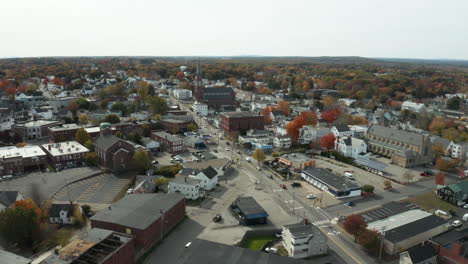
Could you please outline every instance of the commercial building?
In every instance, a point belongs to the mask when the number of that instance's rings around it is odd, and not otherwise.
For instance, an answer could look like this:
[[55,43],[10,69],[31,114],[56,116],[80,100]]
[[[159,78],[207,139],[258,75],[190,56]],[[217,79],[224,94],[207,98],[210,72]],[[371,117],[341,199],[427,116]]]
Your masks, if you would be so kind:
[[274,136],[273,143],[274,147],[282,149],[286,149],[291,147],[292,143],[291,137],[287,136],[276,136],[275,138]]
[[175,264],[201,264],[214,263],[245,264],[304,264],[311,262],[303,260],[280,256],[275,254],[268,253],[261,251],[256,251],[236,246],[222,244],[205,240],[195,239],[197,240],[192,241],[189,247],[184,249],[182,253],[176,261]]
[[396,164],[402,167],[410,167],[425,164],[432,161],[431,141],[428,135],[424,135],[412,132],[395,129],[373,124],[369,128],[367,133],[368,147],[368,151],[375,153],[391,158],[393,164]]
[[304,169],[308,167],[313,166],[315,163],[312,158],[302,153],[292,153],[288,154],[285,154],[281,155],[278,161],[279,162],[296,169]]
[[197,101],[192,106],[192,110],[200,116],[207,116],[208,114],[208,105],[203,103],[201,103]]
[[233,87],[215,87],[217,86],[207,87],[199,84],[198,83],[194,90],[194,96],[196,101],[203,103],[209,106],[209,107],[213,107],[218,108],[224,105],[236,105],[235,97],[235,93]]
[[287,225],[283,227],[282,235],[282,239],[283,245],[290,257],[297,258],[304,258],[322,255],[327,254],[328,250],[327,237],[324,233],[319,230],[319,228],[313,225],[306,225],[301,223],[299,224]]
[[0,175],[13,175],[22,174],[26,172],[37,171],[37,170],[42,171],[47,167],[47,157],[45,152],[38,146],[28,145],[20,148],[14,146],[4,147],[0,148]]
[[361,187],[355,183],[347,179],[348,178],[338,176],[327,170],[323,168],[316,168],[308,167],[302,171],[301,176],[304,180],[310,183],[321,190],[326,191],[334,196],[339,199],[351,197],[359,197],[361,194]]
[[46,152],[49,163],[52,166],[57,170],[67,168],[71,168],[85,165],[85,155],[90,151],[86,147],[75,141],[66,141],[68,142],[56,143],[51,143],[42,145],[42,149]]
[[409,223],[389,230],[383,231],[385,232],[384,239],[384,248],[387,254],[394,255],[421,243],[427,240],[448,230],[449,226],[448,221],[431,214],[428,216]]
[[107,210],[97,212],[91,219],[91,227],[104,229],[124,233],[135,236],[135,247],[143,248],[143,250],[148,250],[154,243],[158,241],[181,221],[186,216],[185,201],[185,196],[177,194],[156,194],[142,194],[128,195],[109,207]]
[[239,220],[239,224],[246,225],[266,224],[267,222],[268,213],[259,205],[253,197],[239,197],[230,205],[231,209],[235,213]]
[[192,121],[188,121],[173,119],[162,119],[161,122],[161,124],[165,131],[167,131],[173,134],[183,131],[187,131],[188,124],[189,125],[193,123]]
[[49,137],[49,128],[59,125],[61,122],[57,121],[37,120],[39,121],[31,121],[23,123],[18,123],[12,126],[12,130],[20,136],[21,136],[23,140],[42,139]]
[[222,122],[221,120],[223,132],[227,135],[235,134],[240,135],[245,134],[248,130],[252,129],[256,129],[263,130],[264,128],[264,117],[261,115],[249,112],[229,112],[221,114]]
[[41,264],[123,264],[121,263],[130,264],[135,263],[134,237],[131,235],[97,228],[93,228],[82,238],[73,241],[45,259]]
[[192,98],[192,91],[187,89],[174,89],[173,91],[174,97],[175,97],[180,100],[187,100]]
[[160,151],[165,152],[175,153],[176,152],[183,152],[187,150],[185,143],[185,139],[179,136],[170,134],[166,132],[152,132],[150,137],[160,143]]
[[180,194],[184,195],[186,199],[191,200],[196,200],[200,198],[204,197],[204,189],[200,186],[201,180],[199,179],[186,176],[177,176],[169,182],[168,187],[168,193],[173,194]]
[[437,196],[444,200],[456,205],[464,203],[468,201],[468,181],[461,181],[463,182],[456,183],[441,187],[441,188],[437,189]]
[[421,112],[425,111],[426,108],[424,104],[422,103],[417,103],[410,101],[404,101],[401,106],[401,109],[404,110],[408,110],[416,112]]
[[451,264],[468,263],[468,252],[466,248],[468,239],[468,229],[466,227],[460,230],[453,229],[431,238],[427,244],[432,245],[437,253],[438,257],[437,256],[438,263],[447,264]]

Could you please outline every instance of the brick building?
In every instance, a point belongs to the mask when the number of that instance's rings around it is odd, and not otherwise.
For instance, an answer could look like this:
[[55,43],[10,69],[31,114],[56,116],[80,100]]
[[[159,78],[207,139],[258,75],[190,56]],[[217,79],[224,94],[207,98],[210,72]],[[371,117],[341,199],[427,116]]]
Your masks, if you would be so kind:
[[111,129],[104,129],[99,137],[95,140],[95,151],[97,155],[98,159],[98,164],[104,167],[116,172],[125,170],[133,168],[133,157],[135,150],[138,146],[132,142],[121,139],[111,134]]
[[0,148],[0,175],[14,175],[32,171],[43,170],[47,167],[47,158],[46,153],[38,146],[28,145],[20,148],[14,146],[4,147]]
[[181,221],[185,217],[186,213],[185,196],[178,194],[170,194],[152,193],[150,194],[140,194],[128,195],[111,206],[106,210],[98,212],[91,219],[91,228],[100,228],[128,234],[135,236],[135,247],[147,250],[156,242],[158,241]]
[[68,142],[56,143],[51,143],[42,145],[42,149],[46,152],[49,163],[52,166],[57,170],[67,168],[71,168],[85,165],[85,155],[90,151],[87,148],[75,141],[66,141]]
[[39,121],[31,121],[23,123],[19,123],[12,126],[12,130],[23,138],[23,140],[40,139],[46,138],[49,137],[49,128],[52,127],[59,125],[61,123],[58,121],[37,120]]
[[164,132],[152,132],[150,137],[160,143],[160,151],[164,152],[164,151],[173,153],[176,152],[183,152],[187,149],[185,145],[185,139],[179,136],[168,134],[170,133]]
[[173,134],[174,134],[181,131],[187,131],[187,127],[192,123],[191,121],[187,121],[172,119],[163,119],[162,121],[161,119],[161,124],[164,129],[165,130]]
[[240,135],[244,135],[248,130],[252,129],[256,129],[263,130],[264,128],[264,117],[258,114],[249,112],[228,112],[221,115],[222,120],[221,121],[222,128],[227,136],[228,135],[235,133]]

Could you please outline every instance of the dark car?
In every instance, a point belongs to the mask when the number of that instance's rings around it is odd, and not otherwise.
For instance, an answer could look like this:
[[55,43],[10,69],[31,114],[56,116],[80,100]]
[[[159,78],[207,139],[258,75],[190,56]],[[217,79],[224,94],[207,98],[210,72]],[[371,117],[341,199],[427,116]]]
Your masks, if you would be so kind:
[[299,173],[301,173],[301,170],[299,169],[295,169],[294,172]]
[[230,142],[226,141],[226,145],[230,145]]
[[453,216],[457,216],[457,212],[454,210],[449,210],[449,213]]
[[301,183],[297,182],[292,182],[291,185],[293,187],[301,187],[302,186]]
[[213,152],[218,153],[218,150],[216,149],[214,149]]
[[216,222],[216,223],[221,221],[222,220],[222,216],[220,214],[216,214],[213,218],[213,221]]
[[354,202],[350,201],[343,204],[345,204],[345,205],[350,207],[354,206]]
[[281,184],[279,185],[282,189],[286,189],[287,188],[285,184]]

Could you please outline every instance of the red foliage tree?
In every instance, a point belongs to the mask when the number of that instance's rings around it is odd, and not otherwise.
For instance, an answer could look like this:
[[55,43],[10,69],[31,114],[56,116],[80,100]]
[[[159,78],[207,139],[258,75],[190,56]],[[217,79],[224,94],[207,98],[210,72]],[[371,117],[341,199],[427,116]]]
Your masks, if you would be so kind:
[[263,110],[261,114],[264,116],[264,120],[265,124],[270,124],[272,123],[271,112],[273,111],[273,107],[269,106],[270,107],[267,107]]
[[279,101],[277,106],[276,109],[276,110],[281,111],[287,116],[291,115],[290,114],[290,110],[291,112],[289,102],[282,100],[283,101]]
[[343,226],[345,230],[349,233],[353,235],[356,235],[367,227],[367,224],[364,219],[361,215],[352,214],[352,215],[347,216],[343,223]]
[[311,112],[310,111],[306,112],[301,112],[301,113],[298,117],[303,119],[304,125],[316,125],[318,121],[315,112]]
[[178,80],[182,80],[185,76],[184,72],[179,71],[179,72],[176,73],[176,77]]
[[335,136],[331,133],[328,134],[322,137],[319,141],[319,145],[323,148],[327,149],[328,150],[333,149],[335,145]]
[[59,86],[63,86],[64,84],[64,82],[60,79],[62,78],[57,77],[56,76],[53,80],[54,85]]
[[287,124],[286,127],[287,134],[290,136],[293,142],[297,142],[299,138],[300,133],[299,129],[303,126],[303,122],[302,124],[301,121],[302,120],[296,119]]
[[444,173],[440,173],[436,175],[435,178],[435,184],[438,185],[444,185],[445,179],[445,175]]
[[322,119],[324,119],[328,124],[332,124],[341,114],[341,109],[337,107],[335,107],[335,108],[324,111],[321,115]]

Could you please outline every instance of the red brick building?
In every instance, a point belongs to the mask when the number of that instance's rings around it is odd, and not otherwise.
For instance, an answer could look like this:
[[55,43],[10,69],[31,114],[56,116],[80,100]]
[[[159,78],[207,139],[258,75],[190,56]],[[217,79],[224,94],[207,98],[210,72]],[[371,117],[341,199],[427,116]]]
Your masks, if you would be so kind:
[[250,112],[228,112],[221,115],[222,120],[221,121],[221,125],[224,132],[227,135],[234,133],[241,135],[245,134],[247,130],[253,129],[264,130],[264,117],[258,114]]
[[183,195],[173,194],[149,193],[151,194],[138,194],[128,195],[111,206],[106,210],[100,211],[90,219],[92,228],[100,228],[128,234],[135,236],[135,248],[142,248],[144,252],[149,249],[154,243],[158,241],[181,221],[185,218],[186,212],[185,198]]
[[160,151],[165,152],[169,152],[173,153],[178,152],[183,152],[187,150],[187,147],[186,147],[184,138],[174,135],[172,135],[166,132],[152,132],[150,137],[160,143]]
[[13,146],[4,147],[0,148],[0,176],[21,174],[34,171],[40,171],[44,170],[47,166],[47,157],[45,152],[38,146],[28,145],[20,148]]
[[54,167],[57,171],[58,170],[66,168],[71,168],[85,165],[85,155],[90,151],[87,148],[75,141],[68,141],[66,142],[45,144],[41,146],[47,155],[48,160],[50,165]]
[[132,142],[121,139],[113,135],[110,129],[104,129],[99,137],[95,140],[95,151],[97,155],[98,159],[98,164],[101,166],[109,169],[116,172],[122,171],[133,168],[133,156],[136,149],[137,145]]
[[172,119],[163,119],[162,121],[161,119],[161,124],[164,129],[165,130],[173,134],[174,134],[181,131],[187,131],[187,127],[192,123],[191,121],[187,121]]

